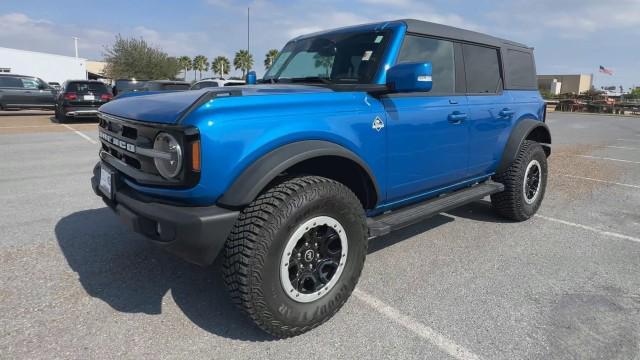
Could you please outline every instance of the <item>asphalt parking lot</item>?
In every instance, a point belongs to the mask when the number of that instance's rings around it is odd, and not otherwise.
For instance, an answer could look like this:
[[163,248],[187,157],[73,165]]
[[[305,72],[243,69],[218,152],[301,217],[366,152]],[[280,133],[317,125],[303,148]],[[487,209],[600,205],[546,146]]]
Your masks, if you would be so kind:
[[50,113],[0,113],[0,353],[2,358],[206,358],[229,359],[262,358],[303,359],[320,358],[465,359],[640,358],[640,118],[550,113],[548,119],[554,139],[548,192],[538,216],[525,223],[512,223],[495,216],[486,200],[477,202],[391,235],[373,240],[363,274],[355,294],[334,318],[317,329],[296,338],[278,341],[262,333],[230,303],[219,274],[220,263],[205,269],[186,263],[157,249],[123,227],[91,190],[88,181],[97,158],[96,123],[87,122],[58,125],[49,121]]

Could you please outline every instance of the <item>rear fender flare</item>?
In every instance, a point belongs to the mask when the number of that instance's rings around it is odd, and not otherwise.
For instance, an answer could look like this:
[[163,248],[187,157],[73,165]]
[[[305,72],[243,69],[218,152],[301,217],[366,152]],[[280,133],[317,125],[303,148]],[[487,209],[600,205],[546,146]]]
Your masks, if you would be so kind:
[[551,137],[548,125],[541,121],[532,119],[523,119],[516,124],[508,139],[496,172],[502,172],[506,170],[515,159],[522,144],[532,132],[539,128],[542,128],[543,138],[544,140],[540,143],[544,146],[550,147],[551,141]]

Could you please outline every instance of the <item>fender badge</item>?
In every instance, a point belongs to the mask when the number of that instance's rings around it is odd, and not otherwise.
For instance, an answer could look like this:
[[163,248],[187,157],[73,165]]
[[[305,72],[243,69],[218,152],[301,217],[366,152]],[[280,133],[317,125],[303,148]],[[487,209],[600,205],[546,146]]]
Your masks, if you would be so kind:
[[380,131],[385,127],[384,123],[377,115],[372,124],[372,129],[373,129],[379,132]]

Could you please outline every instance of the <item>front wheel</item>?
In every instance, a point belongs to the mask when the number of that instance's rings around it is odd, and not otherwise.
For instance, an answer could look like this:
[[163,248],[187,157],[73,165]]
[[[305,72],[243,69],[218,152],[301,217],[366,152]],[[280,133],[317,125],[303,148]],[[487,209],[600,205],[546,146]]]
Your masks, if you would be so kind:
[[367,250],[367,232],[364,211],[358,199],[347,187],[330,179],[314,176],[305,176],[291,179],[273,187],[261,195],[241,213],[230,235],[225,248],[224,279],[233,301],[252,318],[259,327],[276,337],[288,337],[301,334],[321,324],[333,316],[343,305],[355,287],[362,271]]
[[494,180],[503,184],[506,187],[504,191],[491,196],[491,201],[494,207],[499,214],[509,219],[517,221],[523,221],[528,219],[536,213],[540,206],[544,196],[546,189],[548,170],[546,154],[539,143],[533,141],[525,140],[520,148],[516,158],[507,170],[495,175]]

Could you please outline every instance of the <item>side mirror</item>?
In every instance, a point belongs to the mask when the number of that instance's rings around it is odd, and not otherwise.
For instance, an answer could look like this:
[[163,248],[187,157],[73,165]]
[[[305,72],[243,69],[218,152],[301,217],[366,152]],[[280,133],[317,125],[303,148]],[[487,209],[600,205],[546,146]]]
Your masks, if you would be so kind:
[[249,71],[247,74],[246,78],[246,82],[248,85],[252,85],[256,84],[257,80],[257,76],[255,71]]
[[386,85],[391,91],[398,92],[429,92],[432,88],[432,66],[431,62],[421,63],[408,63],[398,64],[388,69],[386,76]]

